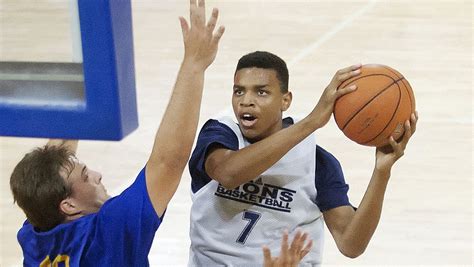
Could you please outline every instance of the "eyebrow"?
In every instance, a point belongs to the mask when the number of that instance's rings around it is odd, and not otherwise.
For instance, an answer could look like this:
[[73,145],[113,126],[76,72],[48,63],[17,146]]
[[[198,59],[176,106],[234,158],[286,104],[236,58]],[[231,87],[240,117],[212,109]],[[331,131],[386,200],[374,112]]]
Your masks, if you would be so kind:
[[[260,89],[265,87],[269,85],[267,84],[263,84],[259,85],[255,85],[250,88],[256,89]],[[247,88],[245,86],[237,85],[234,84],[233,88],[236,89],[243,89]]]

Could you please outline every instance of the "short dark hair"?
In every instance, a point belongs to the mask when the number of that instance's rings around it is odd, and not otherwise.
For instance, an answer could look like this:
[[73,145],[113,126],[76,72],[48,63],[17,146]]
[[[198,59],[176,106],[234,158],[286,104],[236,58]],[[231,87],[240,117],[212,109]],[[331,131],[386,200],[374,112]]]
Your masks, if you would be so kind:
[[234,75],[239,70],[245,68],[251,68],[253,67],[267,69],[272,69],[276,71],[277,77],[280,82],[280,88],[283,93],[288,92],[289,74],[287,66],[284,60],[277,56],[269,52],[261,51],[256,51],[243,56],[239,59]]
[[24,156],[22,160],[17,164],[12,173],[10,179],[10,186],[14,200],[24,212],[28,220],[32,225],[40,230],[45,231],[53,228],[65,220],[65,216],[61,211],[59,206],[62,200],[66,199],[71,193],[71,186],[61,174],[61,170],[65,170],[68,175],[74,169],[74,162],[70,160],[75,154],[63,146],[45,146],[41,148],[37,148]]

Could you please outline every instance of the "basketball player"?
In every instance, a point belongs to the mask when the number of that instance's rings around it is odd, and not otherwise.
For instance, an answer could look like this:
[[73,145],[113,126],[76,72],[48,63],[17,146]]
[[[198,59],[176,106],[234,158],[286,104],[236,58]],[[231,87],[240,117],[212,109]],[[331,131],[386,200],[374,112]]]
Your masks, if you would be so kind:
[[18,239],[23,251],[25,266],[57,266],[61,264],[68,266],[148,266],[148,255],[155,233],[162,221],[167,205],[175,192],[190,154],[196,131],[202,95],[205,71],[215,58],[219,42],[224,32],[224,26],[214,30],[218,16],[218,10],[214,9],[210,18],[206,24],[204,0],[191,0],[190,13],[190,26],[184,18],[180,17],[185,53],[169,103],[157,132],[152,152],[146,164],[137,176],[134,183],[118,196],[110,199],[101,181],[103,175],[91,169],[83,162],[74,156],[77,145],[75,141],[66,142],[66,146],[57,146],[52,142],[25,155],[15,168],[11,176],[10,183],[14,199],[26,214],[27,220],[18,232]]
[[271,251],[278,251],[279,238],[284,228],[288,228],[291,236],[298,227],[308,233],[315,245],[301,263],[305,266],[319,266],[322,260],[323,232],[323,218],[342,254],[353,259],[364,252],[379,222],[384,195],[393,165],[403,154],[411,135],[415,132],[417,115],[412,114],[410,120],[404,124],[405,134],[398,142],[391,137],[388,146],[376,149],[375,167],[364,197],[357,209],[350,204],[347,194],[348,186],[345,182],[340,164],[334,156],[315,143],[315,132],[329,121],[335,101],[338,97],[356,90],[355,86],[337,89],[342,82],[360,74],[360,63],[337,71],[310,114],[300,121],[290,117],[283,118],[282,113],[290,107],[293,95],[288,89],[288,72],[285,62],[274,54],[259,51],[243,56],[238,62],[234,76],[232,103],[236,121],[229,117],[214,118],[207,121],[202,128],[189,163],[192,180],[192,192],[190,266],[257,266],[262,262],[257,248],[267,243]]

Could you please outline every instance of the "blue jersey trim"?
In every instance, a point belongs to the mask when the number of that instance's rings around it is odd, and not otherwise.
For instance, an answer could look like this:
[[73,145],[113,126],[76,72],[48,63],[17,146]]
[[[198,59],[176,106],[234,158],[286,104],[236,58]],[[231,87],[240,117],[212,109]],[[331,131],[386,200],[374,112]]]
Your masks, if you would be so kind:
[[316,203],[322,212],[341,206],[350,205],[347,194],[349,187],[345,182],[343,172],[339,161],[330,153],[318,145],[316,147],[316,177],[315,181],[317,192]]
[[196,146],[193,152],[188,165],[192,180],[191,184],[192,192],[195,193],[198,191],[212,180],[205,171],[205,162],[208,153],[213,147],[220,146],[234,151],[238,150],[239,146],[238,138],[230,127],[216,120],[210,119],[203,126],[199,134]]

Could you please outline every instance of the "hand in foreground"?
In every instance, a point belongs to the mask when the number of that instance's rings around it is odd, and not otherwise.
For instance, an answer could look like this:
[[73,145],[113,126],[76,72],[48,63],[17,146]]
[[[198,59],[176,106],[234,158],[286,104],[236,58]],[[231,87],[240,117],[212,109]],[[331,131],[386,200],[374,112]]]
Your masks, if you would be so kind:
[[385,146],[376,148],[376,170],[389,171],[396,161],[403,156],[406,147],[411,137],[415,132],[418,119],[418,114],[415,110],[415,112],[411,114],[410,121],[407,120],[404,125],[404,133],[400,140],[395,141],[392,135],[389,139],[389,144]]
[[264,267],[296,267],[304,256],[306,256],[311,250],[313,244],[311,240],[306,243],[306,239],[307,239],[309,235],[298,230],[290,246],[288,244],[288,233],[289,232],[285,231],[282,239],[280,255],[277,257],[271,257],[271,253],[269,248],[265,246],[263,247],[264,261]]
[[219,13],[217,8],[213,9],[211,16],[206,25],[205,0],[190,0],[190,26],[184,17],[179,17],[181,25],[185,50],[185,60],[189,60],[196,65],[203,68],[207,68],[212,63],[216,56],[219,41],[223,34],[225,29],[222,25],[219,27],[215,34],[214,31]]
[[345,81],[360,74],[361,64],[357,64],[338,70],[333,77],[331,81],[322,94],[315,108],[313,109],[312,114],[315,117],[319,127],[323,127],[329,120],[333,111],[335,102],[339,97],[348,93],[352,92],[356,90],[356,86],[352,85],[348,87],[338,89],[339,86]]

